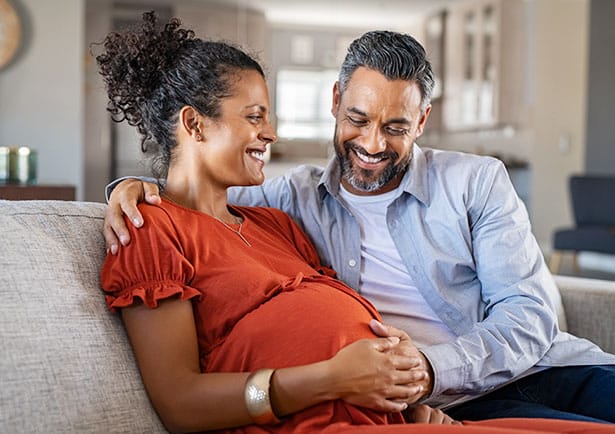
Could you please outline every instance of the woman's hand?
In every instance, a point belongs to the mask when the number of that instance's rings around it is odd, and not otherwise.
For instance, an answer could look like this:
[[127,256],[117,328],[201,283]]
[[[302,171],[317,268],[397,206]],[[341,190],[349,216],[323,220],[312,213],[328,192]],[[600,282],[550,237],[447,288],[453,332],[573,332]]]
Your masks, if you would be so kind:
[[442,410],[433,408],[426,405],[420,405],[416,407],[408,409],[406,413],[406,417],[409,422],[418,423],[436,424],[455,425],[462,425],[462,423],[453,419],[449,416],[445,414]]
[[332,383],[330,389],[334,394],[336,398],[340,398],[351,404],[384,412],[400,412],[406,409],[409,402],[414,402],[421,391],[422,386],[416,382],[418,377],[416,368],[420,366],[421,360],[415,356],[392,351],[402,343],[398,337],[388,337],[386,338],[364,339],[355,342],[342,349],[332,358],[328,362],[328,373]]
[[154,205],[160,204],[160,198],[157,184],[148,183],[137,179],[127,179],[122,181],[114,188],[109,199],[104,222],[103,231],[107,248],[112,254],[116,254],[120,245],[128,245],[130,241],[130,236],[124,220],[124,214],[128,217],[135,227],[140,227],[143,223],[143,218],[137,207],[138,203],[144,201]]

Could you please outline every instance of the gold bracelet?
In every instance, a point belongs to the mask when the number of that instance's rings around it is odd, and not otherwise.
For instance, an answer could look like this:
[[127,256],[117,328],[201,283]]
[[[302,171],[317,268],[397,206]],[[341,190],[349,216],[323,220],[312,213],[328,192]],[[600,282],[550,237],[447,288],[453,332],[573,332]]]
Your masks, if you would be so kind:
[[274,413],[271,405],[270,388],[271,379],[275,369],[262,369],[254,372],[249,375],[246,381],[244,392],[244,396],[247,410],[254,423],[259,425],[268,424],[274,424],[280,422]]

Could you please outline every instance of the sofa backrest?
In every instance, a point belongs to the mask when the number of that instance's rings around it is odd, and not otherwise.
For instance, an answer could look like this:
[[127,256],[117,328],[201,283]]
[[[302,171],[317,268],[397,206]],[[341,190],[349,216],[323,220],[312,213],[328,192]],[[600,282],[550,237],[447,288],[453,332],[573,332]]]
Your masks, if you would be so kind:
[[119,316],[108,311],[100,288],[99,273],[105,254],[102,226],[105,205],[97,203],[51,201],[0,201],[0,432],[55,433],[166,432],[153,409],[144,390],[133,355]]

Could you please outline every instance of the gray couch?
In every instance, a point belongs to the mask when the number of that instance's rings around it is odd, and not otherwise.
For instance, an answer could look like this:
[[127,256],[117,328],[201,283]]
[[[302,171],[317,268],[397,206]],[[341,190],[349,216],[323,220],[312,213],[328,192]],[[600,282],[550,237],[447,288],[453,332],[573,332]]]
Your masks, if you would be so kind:
[[[166,432],[149,402],[119,317],[107,311],[99,285],[99,271],[105,255],[105,248],[101,230],[104,210],[104,204],[54,201],[0,201],[0,433],[147,433]],[[557,277],[569,331],[592,340],[615,353],[615,282]]]

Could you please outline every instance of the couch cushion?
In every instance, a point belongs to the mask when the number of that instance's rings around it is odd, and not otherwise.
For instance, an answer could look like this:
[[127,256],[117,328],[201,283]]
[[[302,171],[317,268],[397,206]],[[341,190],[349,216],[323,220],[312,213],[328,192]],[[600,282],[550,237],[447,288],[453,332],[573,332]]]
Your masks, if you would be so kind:
[[598,345],[607,352],[615,354],[615,315],[615,281],[602,280],[590,278],[556,275],[554,278],[559,289],[566,313],[566,318],[570,333],[590,340]]
[[166,432],[149,403],[119,316],[110,313],[106,307],[99,283],[99,273],[105,254],[102,225],[105,204],[55,201],[0,201],[0,350],[0,432],[82,432],[95,433],[122,432]]

